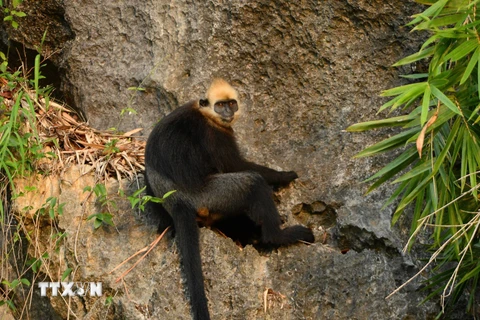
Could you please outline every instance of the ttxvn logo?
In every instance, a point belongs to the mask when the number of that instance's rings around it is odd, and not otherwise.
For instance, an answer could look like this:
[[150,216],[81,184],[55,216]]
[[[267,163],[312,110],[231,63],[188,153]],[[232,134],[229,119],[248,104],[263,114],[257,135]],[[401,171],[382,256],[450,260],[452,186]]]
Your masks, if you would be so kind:
[[77,282],[39,282],[38,286],[40,289],[40,296],[47,296],[48,289],[51,289],[51,296],[57,296],[59,293],[62,296],[84,296],[88,294],[93,297],[94,296],[102,296],[102,282],[89,282],[85,283]]

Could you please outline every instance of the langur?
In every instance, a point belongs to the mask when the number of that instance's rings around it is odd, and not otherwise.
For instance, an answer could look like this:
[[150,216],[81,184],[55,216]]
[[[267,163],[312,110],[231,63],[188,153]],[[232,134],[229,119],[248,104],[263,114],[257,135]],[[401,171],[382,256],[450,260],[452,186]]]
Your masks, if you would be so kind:
[[161,218],[159,233],[172,224],[181,259],[194,320],[210,320],[204,286],[199,245],[199,234],[196,216],[204,217],[214,213],[215,219],[227,218],[243,214],[260,227],[262,243],[278,246],[294,244],[299,241],[314,242],[314,237],[311,229],[299,225],[281,228],[281,220],[272,197],[272,189],[270,185],[286,185],[298,177],[294,171],[277,171],[245,160],[240,153],[232,127],[240,113],[240,104],[236,90],[223,80],[215,79],[207,91],[206,99],[194,100],[178,108],[161,120],[155,127],[148,138],[145,155],[147,194],[157,197],[161,197],[170,190],[177,190],[162,204],[151,203],[151,210],[155,210]]

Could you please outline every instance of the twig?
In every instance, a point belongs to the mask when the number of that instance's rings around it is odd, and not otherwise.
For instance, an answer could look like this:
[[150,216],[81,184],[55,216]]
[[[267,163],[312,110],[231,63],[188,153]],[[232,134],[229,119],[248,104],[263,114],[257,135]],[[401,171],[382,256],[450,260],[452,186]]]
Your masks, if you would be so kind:
[[[133,256],[129,257],[126,261],[122,262],[119,266],[123,265],[124,263],[132,258],[142,252],[146,249],[148,248],[148,251],[131,267],[127,270],[119,277],[115,280],[115,282],[119,282],[121,280],[137,266],[149,253],[158,243],[163,237],[165,234],[170,228],[170,226],[169,226],[149,245],[133,255]],[[118,268],[117,266],[112,272]]]
[[476,225],[473,223],[468,223],[464,225],[456,232],[456,233],[441,245],[432,255],[429,260],[422,269],[400,286],[387,296],[385,299],[388,299],[399,291],[412,281],[424,271],[429,265],[435,261],[437,257],[445,248],[450,243],[455,241],[461,237],[469,230],[472,225]]

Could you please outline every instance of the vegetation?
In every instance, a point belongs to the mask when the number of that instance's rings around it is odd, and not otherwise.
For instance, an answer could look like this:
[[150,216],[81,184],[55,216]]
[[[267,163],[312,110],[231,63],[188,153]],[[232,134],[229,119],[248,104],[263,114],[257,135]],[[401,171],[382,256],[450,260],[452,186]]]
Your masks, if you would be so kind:
[[19,25],[17,21],[19,19],[17,18],[22,18],[26,16],[24,12],[16,10],[16,9],[20,3],[21,4],[24,0],[12,0],[11,2],[11,6],[8,6],[4,5],[4,1],[0,0],[0,7],[3,11],[4,17],[4,21],[10,22],[13,28],[17,29]]
[[112,212],[112,207],[116,209],[116,202],[108,198],[107,191],[105,184],[99,183],[92,188],[88,187],[84,188],[84,192],[87,191],[91,192],[93,191],[99,204],[101,208],[107,210],[104,212],[98,212],[87,217],[87,221],[93,219],[94,223],[94,228],[97,229],[104,224],[114,226],[113,219],[112,221],[113,216]]
[[418,234],[428,229],[431,239],[432,256],[422,271],[431,266],[428,288],[431,293],[428,298],[440,295],[442,304],[455,304],[465,293],[468,297],[468,311],[473,311],[480,274],[480,205],[479,200],[480,174],[480,37],[479,33],[480,23],[477,7],[480,1],[464,0],[418,0],[427,6],[426,10],[414,16],[409,25],[414,27],[412,31],[425,33],[429,36],[418,52],[399,61],[394,66],[421,63],[429,65],[426,73],[416,73],[403,76],[412,83],[385,90],[381,95],[389,99],[378,111],[401,109],[405,115],[390,117],[384,119],[356,124],[348,128],[349,131],[362,131],[387,127],[399,127],[399,133],[361,151],[356,157],[372,156],[387,152],[401,151],[397,157],[366,181],[372,182],[368,193],[390,180],[398,186],[385,205],[396,204],[396,209],[391,222],[396,223],[407,207],[412,207],[413,217],[411,227],[411,237],[405,249],[410,249]]
[[[35,251],[39,253],[38,257],[24,260],[14,258],[22,255],[22,241],[31,241],[31,235],[22,219],[12,214],[8,202],[13,198],[24,196],[28,192],[34,191],[35,187],[27,187],[22,193],[16,190],[14,181],[19,177],[30,175],[36,167],[36,163],[51,156],[45,151],[36,127],[36,110],[42,98],[43,104],[48,104],[48,96],[51,91],[51,87],[41,88],[38,85],[41,76],[39,72],[41,64],[40,55],[35,59],[35,65],[31,71],[23,68],[13,71],[8,69],[8,62],[5,54],[0,53],[1,62],[0,69],[0,195],[0,224],[2,232],[1,267],[0,305],[7,304],[12,310],[17,311],[14,302],[14,294],[19,292],[21,286],[30,286],[36,279],[40,268],[58,246],[64,234],[52,225],[52,240],[41,249],[39,243],[34,243]],[[63,204],[59,203],[55,197],[49,197],[41,207],[36,210],[32,219],[33,225],[40,226],[40,220],[47,218],[53,223],[54,219],[63,212]],[[13,272],[4,262],[12,261],[16,264]],[[23,315],[23,310],[19,310],[18,315]],[[36,88],[35,93],[29,88]],[[33,72],[34,76],[30,77]]]
[[[66,264],[60,276],[52,273],[51,264],[58,260],[59,249],[71,235],[58,227],[58,217],[63,214],[65,203],[61,203],[56,196],[49,197],[38,208],[28,207],[12,210],[11,201],[23,197],[29,197],[38,190],[33,186],[17,187],[17,180],[37,174],[58,174],[67,166],[73,164],[88,164],[94,168],[98,184],[88,190],[96,196],[96,202],[102,211],[85,218],[86,220],[93,219],[94,229],[104,226],[114,226],[113,221],[116,204],[107,194],[104,181],[108,176],[136,178],[136,172],[143,169],[144,141],[133,141],[131,137],[137,130],[119,135],[98,131],[79,121],[75,112],[56,103],[49,98],[53,87],[44,87],[40,86],[42,62],[42,44],[40,44],[33,68],[28,68],[24,65],[16,69],[9,68],[8,53],[0,52],[0,228],[1,232],[0,269],[0,305],[7,305],[18,318],[28,318],[29,304],[36,282],[51,279],[55,281],[70,281],[75,278],[76,266]],[[17,29],[17,19],[26,15],[16,9],[21,1],[10,2],[8,6],[0,0],[0,9],[4,14],[4,20]],[[142,209],[146,201],[158,201],[142,197],[139,191],[127,199],[137,203]],[[111,295],[106,302],[107,307],[113,303]],[[70,313],[69,301],[64,300]],[[126,201],[127,197],[121,192],[121,197]]]
[[[30,70],[23,66],[15,70],[9,68],[7,54],[0,52],[0,225],[2,244],[0,252],[0,305],[7,305],[18,318],[28,318],[29,303],[33,296],[33,289],[38,281],[72,281],[78,268],[77,264],[65,260],[64,270],[59,274],[54,274],[52,266],[59,261],[59,249],[68,247],[64,242],[75,237],[58,227],[58,217],[63,214],[65,203],[60,202],[61,197],[50,196],[36,208],[30,207],[11,209],[12,200],[30,196],[37,191],[37,187],[29,186],[18,187],[18,180],[36,175],[58,175],[72,164],[88,165],[95,174],[95,186],[83,188],[87,191],[86,200],[93,194],[98,212],[82,218],[93,221],[93,229],[115,227],[114,223],[117,201],[129,201],[133,209],[143,210],[147,201],[162,202],[170,193],[166,194],[162,199],[143,195],[144,188],[127,197],[120,188],[118,197],[108,195],[105,181],[110,177],[135,179],[137,172],[143,169],[144,142],[130,138],[138,129],[125,133],[100,132],[81,122],[75,112],[50,100],[51,87],[41,87],[42,48],[40,44],[34,65]],[[105,302],[107,312],[112,303],[114,296],[109,296]],[[70,307],[71,302],[64,299],[68,312],[74,314]],[[73,252],[66,252],[77,260],[75,247]]]

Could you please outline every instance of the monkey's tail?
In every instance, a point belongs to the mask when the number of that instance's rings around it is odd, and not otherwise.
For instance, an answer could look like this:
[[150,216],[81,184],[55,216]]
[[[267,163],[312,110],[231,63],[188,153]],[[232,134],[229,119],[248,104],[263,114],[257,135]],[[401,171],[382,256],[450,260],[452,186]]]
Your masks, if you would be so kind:
[[202,271],[199,241],[199,231],[196,220],[196,211],[194,207],[178,199],[172,207],[171,217],[172,216],[175,229],[175,237],[180,254],[183,266],[184,274],[186,278],[187,287],[191,305],[194,320],[208,320],[210,319],[204,285],[204,280]]

